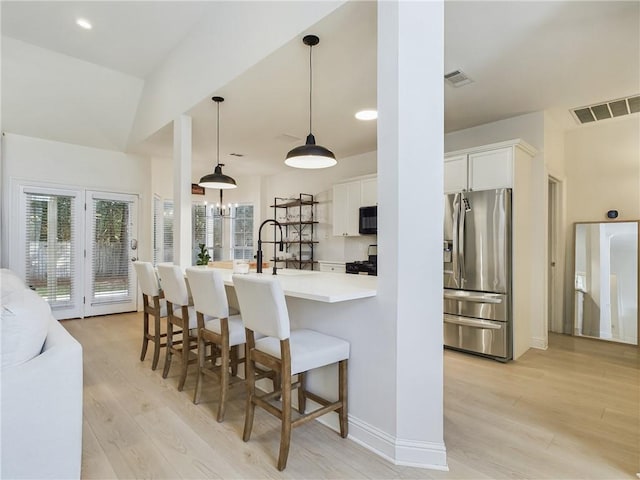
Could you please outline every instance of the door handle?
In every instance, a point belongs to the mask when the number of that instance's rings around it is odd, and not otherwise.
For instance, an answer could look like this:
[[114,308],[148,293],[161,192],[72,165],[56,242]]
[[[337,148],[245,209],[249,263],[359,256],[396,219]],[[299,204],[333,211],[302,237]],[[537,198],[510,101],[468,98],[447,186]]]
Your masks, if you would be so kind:
[[444,293],[444,299],[450,300],[472,302],[479,303],[483,303],[498,304],[502,303],[502,299],[498,297],[493,297],[481,295],[462,295],[450,294]]

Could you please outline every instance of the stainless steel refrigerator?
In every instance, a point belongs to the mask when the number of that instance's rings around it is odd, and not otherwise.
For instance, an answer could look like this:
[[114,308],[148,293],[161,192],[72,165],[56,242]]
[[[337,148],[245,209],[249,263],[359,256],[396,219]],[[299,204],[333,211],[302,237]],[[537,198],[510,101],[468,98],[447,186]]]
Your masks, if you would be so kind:
[[512,358],[511,257],[512,222],[511,215],[511,189],[491,190],[453,193],[445,196],[444,246],[444,344],[448,347],[491,357],[497,360],[506,361]]

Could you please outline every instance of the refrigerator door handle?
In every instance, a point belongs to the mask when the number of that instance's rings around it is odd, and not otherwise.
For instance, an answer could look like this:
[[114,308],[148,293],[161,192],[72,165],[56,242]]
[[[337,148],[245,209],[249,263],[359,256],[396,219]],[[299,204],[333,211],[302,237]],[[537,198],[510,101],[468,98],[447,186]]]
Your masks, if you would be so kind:
[[458,225],[459,232],[458,233],[459,273],[459,285],[464,288],[465,272],[465,222],[466,212],[464,194],[460,194],[459,204]]
[[463,301],[481,303],[499,304],[502,303],[502,298],[483,295],[463,295],[451,294],[444,292],[444,298],[450,300]]
[[505,326],[499,322],[470,318],[459,316],[448,315],[444,315],[444,323],[484,329],[499,330]]
[[452,266],[454,281],[457,287],[461,287],[460,279],[459,258],[459,233],[458,229],[460,213],[460,193],[456,193],[453,202],[453,215],[452,238]]

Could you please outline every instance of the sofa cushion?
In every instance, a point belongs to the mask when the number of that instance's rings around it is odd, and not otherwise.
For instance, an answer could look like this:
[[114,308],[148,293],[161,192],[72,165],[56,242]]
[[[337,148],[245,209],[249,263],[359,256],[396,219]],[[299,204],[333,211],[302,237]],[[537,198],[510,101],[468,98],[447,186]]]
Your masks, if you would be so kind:
[[5,298],[17,291],[19,291],[25,288],[25,286],[21,279],[12,271],[8,269],[0,269],[0,287],[2,303],[4,304]]
[[[1,325],[1,368],[18,365],[28,361],[38,355],[42,350],[47,334],[49,321],[54,321],[49,306],[45,300],[32,290],[24,288],[3,295],[0,315]],[[2,292],[6,291],[3,284]]]

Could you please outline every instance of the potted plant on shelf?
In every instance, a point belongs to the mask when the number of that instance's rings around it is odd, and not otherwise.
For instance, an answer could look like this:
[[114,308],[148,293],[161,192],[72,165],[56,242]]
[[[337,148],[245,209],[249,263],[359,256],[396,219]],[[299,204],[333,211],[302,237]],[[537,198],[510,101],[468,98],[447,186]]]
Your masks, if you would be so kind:
[[197,265],[208,265],[208,264],[211,259],[211,258],[205,244],[201,243],[197,246],[199,246],[199,252],[197,256]]

